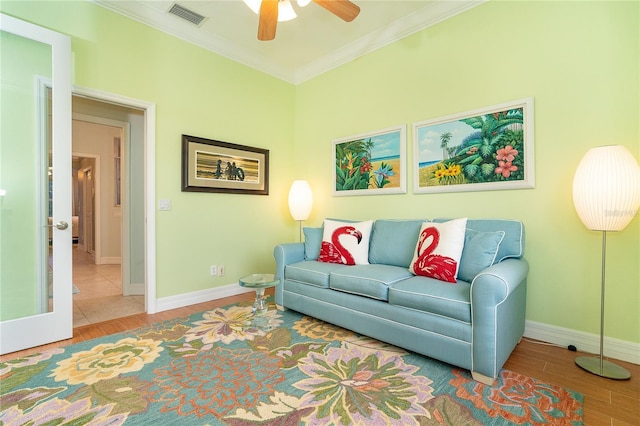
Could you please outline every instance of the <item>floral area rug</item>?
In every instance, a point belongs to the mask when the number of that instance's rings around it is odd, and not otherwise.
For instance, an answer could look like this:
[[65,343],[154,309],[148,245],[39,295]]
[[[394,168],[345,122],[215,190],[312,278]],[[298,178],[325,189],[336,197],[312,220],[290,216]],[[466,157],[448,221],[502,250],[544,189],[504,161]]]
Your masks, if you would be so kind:
[[582,395],[504,369],[493,387],[474,382],[467,371],[382,343],[295,312],[270,310],[267,315],[270,327],[256,327],[252,322],[251,305],[241,303],[62,348],[0,364],[0,424],[5,425],[130,425],[400,425],[489,425],[534,424],[572,425],[582,424]]

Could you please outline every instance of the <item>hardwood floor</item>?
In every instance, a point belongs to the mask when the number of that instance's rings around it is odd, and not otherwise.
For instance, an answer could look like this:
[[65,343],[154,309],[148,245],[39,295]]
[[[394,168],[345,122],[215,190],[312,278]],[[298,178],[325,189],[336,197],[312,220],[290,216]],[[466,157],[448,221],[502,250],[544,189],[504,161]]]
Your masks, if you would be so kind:
[[[574,360],[581,352],[572,352],[566,349],[524,339],[514,351],[505,366],[506,369],[533,377],[545,382],[561,386],[582,393],[584,397],[584,425],[589,426],[636,426],[640,425],[640,365],[632,364],[620,361],[614,361],[629,370],[632,375],[631,379],[622,381],[601,378],[585,371],[575,365]],[[0,363],[50,348],[63,346],[137,328],[152,323],[185,316],[198,312],[254,298],[252,292],[155,314],[139,314],[75,328],[73,339],[1,356]]]
[[524,338],[511,355],[504,368],[527,375],[548,383],[558,385],[582,393],[584,397],[584,424],[588,426],[602,426],[606,425],[619,426],[640,426],[640,365],[616,360],[611,360],[630,371],[632,376],[630,380],[613,380],[600,377],[585,371],[576,365],[574,361],[575,357],[582,355],[591,355],[580,352],[572,352],[565,348],[532,341]]

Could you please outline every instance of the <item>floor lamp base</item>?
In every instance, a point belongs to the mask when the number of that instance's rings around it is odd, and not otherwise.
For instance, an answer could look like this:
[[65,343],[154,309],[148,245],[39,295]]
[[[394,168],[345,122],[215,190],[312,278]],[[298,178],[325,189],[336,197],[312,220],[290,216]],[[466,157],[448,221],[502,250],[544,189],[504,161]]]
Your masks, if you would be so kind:
[[602,367],[600,357],[594,357],[582,356],[576,358],[575,362],[578,366],[591,373],[602,377],[619,380],[623,380],[630,379],[631,373],[622,367],[606,360],[602,360]]

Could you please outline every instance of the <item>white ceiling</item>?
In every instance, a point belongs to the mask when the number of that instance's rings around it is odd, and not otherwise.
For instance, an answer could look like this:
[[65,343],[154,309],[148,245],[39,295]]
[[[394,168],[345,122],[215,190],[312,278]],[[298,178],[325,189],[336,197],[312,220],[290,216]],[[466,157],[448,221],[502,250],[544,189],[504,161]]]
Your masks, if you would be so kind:
[[297,84],[427,27],[435,24],[480,4],[486,0],[353,0],[362,10],[355,20],[348,24],[313,2],[301,9],[294,0],[292,3],[298,17],[291,21],[278,23],[275,41],[257,41],[258,17],[240,0],[175,0],[179,5],[205,16],[206,20],[197,26],[167,12],[175,1],[169,0],[89,0],[99,5],[197,45],[291,83]]

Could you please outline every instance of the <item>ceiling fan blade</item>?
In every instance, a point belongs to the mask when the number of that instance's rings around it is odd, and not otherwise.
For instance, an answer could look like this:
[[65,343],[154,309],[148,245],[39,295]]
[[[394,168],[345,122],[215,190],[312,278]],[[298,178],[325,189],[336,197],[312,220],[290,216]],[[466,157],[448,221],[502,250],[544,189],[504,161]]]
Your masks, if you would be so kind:
[[330,12],[347,22],[351,22],[357,17],[360,12],[360,7],[348,0],[314,0],[314,2],[321,6]]
[[258,31],[258,40],[265,41],[272,40],[275,38],[278,16],[278,0],[262,0],[260,11]]

